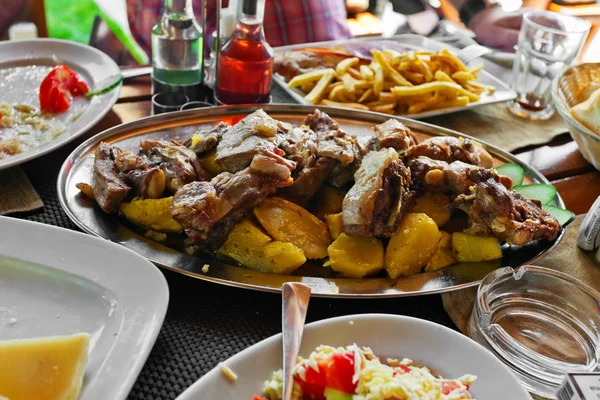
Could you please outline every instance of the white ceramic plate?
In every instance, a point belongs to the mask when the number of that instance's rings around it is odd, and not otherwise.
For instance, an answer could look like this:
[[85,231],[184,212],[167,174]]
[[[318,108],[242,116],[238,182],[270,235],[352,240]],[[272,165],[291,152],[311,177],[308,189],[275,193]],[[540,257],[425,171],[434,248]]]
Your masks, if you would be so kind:
[[88,361],[80,400],[118,400],[126,398],[145,362],[160,330],[166,313],[169,295],[167,283],[161,272],[152,264],[132,251],[111,242],[80,233],[47,225],[0,216],[0,340],[5,340],[71,334],[87,331],[91,336]]
[[[299,50],[304,48],[329,47],[345,47],[357,52],[358,48],[363,55],[367,49],[374,47],[382,49],[389,48],[400,51],[415,50],[423,50],[437,52],[445,48],[456,54],[458,49],[449,44],[436,41],[420,35],[410,34],[402,34],[389,38],[371,37],[352,39],[347,39],[309,44],[301,44],[277,47],[273,50],[277,53],[293,50]],[[501,79],[505,74],[505,69],[482,58],[478,58],[468,64],[472,66],[483,63],[485,68],[478,73],[478,81],[484,84],[493,86],[497,89],[490,95],[482,95],[479,101],[470,103],[465,106],[426,111],[420,113],[403,115],[410,118],[418,119],[466,110],[483,105],[504,102],[516,98],[516,93]],[[280,87],[300,104],[310,104],[299,90],[288,88],[284,78],[274,73],[274,80]]]
[[[300,355],[307,356],[320,344],[343,346],[354,344],[371,347],[376,355],[383,357],[401,358],[406,357],[423,364],[435,370],[445,377],[454,378],[470,373],[479,376],[471,389],[474,398],[481,400],[530,400],[530,396],[507,367],[498,360],[488,351],[467,337],[446,327],[427,321],[409,317],[383,314],[363,314],[329,319],[308,324],[303,337]],[[258,343],[234,356],[224,363],[238,375],[238,380],[232,384],[223,376],[218,367],[212,370],[187,389],[177,400],[227,399],[234,400],[249,400],[256,394],[261,394],[263,385],[273,371],[282,368],[282,354],[281,333]]]
[[[9,41],[0,42],[0,73],[11,68],[30,66],[54,66],[58,64],[65,64],[75,71],[85,80],[89,87],[93,88],[105,79],[120,73],[119,67],[108,55],[92,47],[74,42],[54,39],[37,39],[33,40]],[[29,161],[60,147],[86,132],[98,122],[112,107],[119,97],[121,85],[107,93],[87,100],[76,98],[73,104],[80,107],[83,112],[74,122],[69,122],[66,130],[57,138],[21,153],[0,160],[0,170]],[[36,86],[22,92],[11,87],[10,90],[3,90],[0,79],[0,102],[16,103],[25,101],[29,104],[39,107],[37,97]],[[36,84],[24,78],[24,85]],[[40,85],[43,77],[37,79]]]

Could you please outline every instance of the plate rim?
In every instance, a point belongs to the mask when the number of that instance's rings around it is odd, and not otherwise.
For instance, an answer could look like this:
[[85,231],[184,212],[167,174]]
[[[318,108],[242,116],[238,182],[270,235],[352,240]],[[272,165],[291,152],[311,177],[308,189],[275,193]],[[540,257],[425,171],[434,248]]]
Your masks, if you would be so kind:
[[[104,107],[98,109],[99,111],[85,126],[69,135],[61,135],[57,138],[50,141],[47,147],[41,150],[36,150],[40,147],[33,148],[19,154],[0,160],[0,171],[12,167],[22,164],[45,155],[62,147],[84,134],[94,127],[112,108],[119,98],[123,83],[121,81],[118,86],[111,90],[111,95],[106,99]],[[55,43],[66,46],[71,46],[86,51],[95,53],[103,59],[106,66],[115,71],[115,74],[120,73],[120,69],[114,60],[101,51],[91,46],[67,40],[48,38],[39,38],[13,41],[0,42],[0,54],[4,47],[10,47],[19,45],[19,47],[29,45],[32,43]],[[0,62],[2,62],[1,56]]]
[[[35,254],[29,253],[16,254],[18,249],[11,248],[10,241],[0,241],[0,255],[41,266],[54,269],[92,281],[113,293],[121,306],[122,320],[120,329],[107,354],[105,354],[98,374],[88,381],[89,386],[104,371],[122,367],[123,363],[113,364],[118,361],[119,351],[137,342],[134,352],[130,358],[133,362],[125,364],[126,370],[120,375],[124,377],[120,383],[113,382],[110,397],[116,400],[126,399],[143,368],[161,330],[166,314],[170,297],[169,286],[163,273],[152,263],[134,251],[105,239],[68,229],[47,224],[4,216],[0,216],[0,233],[23,229],[34,232],[34,235],[45,236],[45,241],[37,243]],[[102,251],[114,253],[113,257],[131,261],[125,268],[98,260],[92,261],[85,259],[85,255],[66,254],[62,259],[41,259],[45,249],[67,240],[73,245],[77,242],[86,242]],[[120,282],[122,286],[116,286],[115,282],[119,280],[112,275],[113,281],[106,281],[106,276],[128,270],[127,275],[143,272],[144,282],[137,286],[145,292],[137,292],[130,290],[132,282]],[[98,400],[106,398],[106,391],[101,392],[85,393],[81,400]],[[85,261],[70,266],[68,259],[73,263],[84,258]],[[148,297],[152,298],[152,307],[148,307]],[[131,269],[131,265],[135,265],[136,272]],[[139,321],[137,327],[131,322]],[[16,236],[13,242],[20,242]],[[139,312],[140,305],[145,307]],[[137,319],[129,319],[132,315]]]
[[[326,47],[360,42],[395,41],[401,44],[425,48],[421,46],[402,42],[403,39],[409,39],[420,40],[426,43],[432,43],[433,45],[446,47],[455,53],[460,50],[451,44],[436,41],[431,38],[416,34],[399,34],[388,38],[378,37],[366,37],[316,42],[308,44],[298,44],[274,47],[275,52],[280,52],[301,49],[311,47]],[[491,101],[469,103],[465,106],[446,108],[447,109],[425,111],[414,114],[395,115],[413,119],[418,119],[450,114],[462,111],[470,110],[477,107],[499,103],[507,101],[514,100],[517,96],[516,92],[505,83],[484,69],[481,72],[486,78],[491,80],[498,86],[507,92],[506,96],[497,98]],[[273,73],[273,79],[283,91],[300,104],[317,106],[305,100],[297,90],[288,88],[286,83],[280,75]],[[347,110],[350,108],[339,108]]]
[[[527,174],[544,183],[551,183],[540,172],[510,153],[495,146],[479,140],[475,137],[456,131],[421,121],[399,116],[394,116],[375,112],[323,106],[313,106],[298,104],[269,104],[265,105],[222,106],[179,112],[174,112],[145,117],[135,121],[113,127],[90,138],[75,149],[65,160],[60,170],[57,180],[57,191],[60,204],[67,215],[79,228],[92,235],[104,238],[88,226],[75,215],[70,208],[67,200],[66,187],[70,169],[78,159],[88,152],[90,148],[104,139],[109,138],[136,126],[144,127],[156,121],[168,121],[173,122],[189,120],[203,116],[214,116],[225,117],[231,114],[249,113],[261,108],[268,112],[301,113],[305,115],[317,108],[328,113],[334,118],[340,117],[336,113],[345,113],[344,118],[351,118],[351,114],[370,116],[374,118],[396,119],[410,126],[418,125],[420,129],[426,128],[447,135],[465,137],[483,144],[485,148],[489,149],[507,159],[524,167]],[[313,296],[318,297],[343,298],[357,298],[361,299],[403,297],[441,293],[468,288],[478,285],[482,280],[476,280],[469,282],[455,285],[450,288],[447,287],[407,292],[395,291],[379,293],[346,293],[320,292],[313,286]],[[270,287],[244,282],[235,281],[207,275],[203,273],[198,273],[167,265],[155,260],[149,259],[155,264],[163,268],[198,279],[228,286],[274,293],[281,293],[281,287]],[[567,226],[549,247],[531,259],[526,262],[532,264],[555,249],[565,235]],[[564,202],[558,193],[555,199],[558,206],[564,208]],[[311,285],[310,279],[318,279],[314,277],[303,277],[302,282]],[[344,278],[328,278],[327,282],[336,282]],[[250,270],[253,274],[258,272]]]
[[[443,335],[451,336],[455,340],[461,341],[481,350],[481,354],[487,354],[489,361],[495,364],[505,372],[507,376],[513,377],[512,383],[527,396],[526,399],[531,399],[528,393],[508,367],[504,364],[485,348],[465,335],[448,327],[426,319],[403,315],[384,313],[362,313],[328,318],[312,322],[305,325],[304,337],[308,331],[312,334],[325,326],[353,322],[361,320],[365,320],[373,323],[408,324],[422,324],[424,329],[433,329],[441,331]],[[256,347],[274,346],[277,342],[281,342],[282,338],[282,333],[278,333],[262,340],[246,348],[222,362],[226,365],[242,359]],[[197,380],[180,394],[175,400],[191,400],[198,390],[197,388],[202,388],[202,384],[216,374],[222,375],[218,364]]]

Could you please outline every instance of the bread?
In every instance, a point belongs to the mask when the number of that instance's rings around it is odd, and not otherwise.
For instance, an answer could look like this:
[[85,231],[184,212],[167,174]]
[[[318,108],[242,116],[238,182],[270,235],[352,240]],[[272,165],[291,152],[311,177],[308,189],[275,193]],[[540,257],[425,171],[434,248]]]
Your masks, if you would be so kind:
[[596,134],[600,135],[600,87],[591,93],[588,99],[583,102],[571,107],[570,112],[574,119],[575,119]]

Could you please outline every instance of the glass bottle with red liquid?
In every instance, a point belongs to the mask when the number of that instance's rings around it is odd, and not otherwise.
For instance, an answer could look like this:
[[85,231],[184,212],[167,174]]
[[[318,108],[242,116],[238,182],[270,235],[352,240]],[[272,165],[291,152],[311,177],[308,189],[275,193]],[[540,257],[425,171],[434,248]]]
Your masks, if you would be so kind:
[[221,50],[218,62],[216,96],[218,102],[224,104],[269,103],[273,69],[273,50],[266,41],[263,28],[263,23],[265,0],[240,0],[238,4],[237,21],[235,29],[230,37]]

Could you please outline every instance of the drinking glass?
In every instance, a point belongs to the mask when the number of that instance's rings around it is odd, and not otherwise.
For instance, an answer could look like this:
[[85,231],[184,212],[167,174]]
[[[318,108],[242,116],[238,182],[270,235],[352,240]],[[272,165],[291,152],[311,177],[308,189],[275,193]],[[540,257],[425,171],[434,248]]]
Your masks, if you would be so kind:
[[538,120],[547,120],[553,115],[555,110],[551,100],[551,83],[554,77],[575,62],[590,29],[590,23],[579,18],[567,15],[546,11],[537,10],[527,12],[523,16],[523,20],[519,37],[517,52],[513,68],[512,88],[517,94],[517,98],[509,105],[509,109],[515,114],[521,117]]
[[160,92],[153,95],[151,99],[152,101],[153,115],[170,112],[177,111],[181,110],[181,106],[189,102],[189,97],[179,92]]

